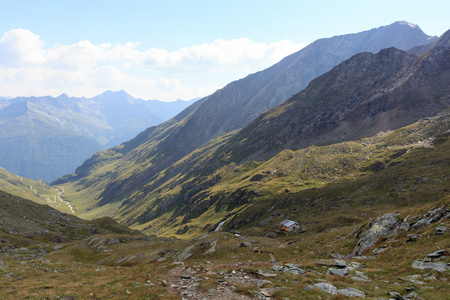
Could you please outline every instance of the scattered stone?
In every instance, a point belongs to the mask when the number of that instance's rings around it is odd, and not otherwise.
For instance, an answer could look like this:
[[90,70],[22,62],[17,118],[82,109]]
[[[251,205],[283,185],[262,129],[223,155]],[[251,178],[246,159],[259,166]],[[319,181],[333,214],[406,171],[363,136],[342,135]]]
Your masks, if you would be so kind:
[[260,290],[260,292],[263,296],[267,297],[271,297],[274,293],[278,291],[283,290],[286,288],[284,287],[276,287],[272,288],[264,288]]
[[263,279],[265,280],[261,280],[257,282],[257,286],[260,287],[261,287],[266,284],[273,284],[271,281],[267,280]]
[[316,265],[321,266],[333,266],[335,265],[335,261],[330,259],[319,259],[321,260],[316,260]]
[[337,295],[338,291],[337,289],[334,285],[327,283],[322,282],[320,283],[314,284],[314,288],[315,287],[322,291],[333,295]]
[[352,271],[356,269],[361,269],[365,267],[364,265],[358,262],[350,262],[347,266],[348,271]]
[[421,279],[422,276],[420,275],[411,275],[409,276],[404,277],[406,278],[399,277],[399,279],[405,281],[415,284],[419,285],[423,285],[426,283],[419,280],[417,279]]
[[262,233],[263,238],[264,237],[275,238],[277,237],[277,234],[274,232],[266,232]]
[[358,276],[352,276],[351,279],[356,281],[367,282],[371,282],[371,280],[370,279]]
[[272,267],[272,270],[276,271],[285,272],[289,272],[294,275],[301,275],[307,272],[301,268],[301,264],[289,263],[287,263],[283,266],[276,264],[275,263]]
[[258,274],[265,277],[276,277],[279,276],[275,273],[264,272],[260,270],[256,273]]
[[409,233],[407,242],[412,242],[417,240],[417,239],[421,237],[421,234],[410,234]]
[[240,247],[252,247],[252,244],[249,242],[242,242],[240,245]]
[[386,245],[384,245],[380,248],[374,249],[372,253],[373,255],[377,255],[388,250],[388,246]]
[[400,293],[393,291],[392,291],[388,293],[388,295],[393,297],[395,299],[402,299],[402,297]]
[[53,247],[54,252],[55,251],[61,250],[64,246],[64,245],[59,244]]
[[347,269],[343,269],[329,268],[327,272],[327,274],[340,276],[344,276],[348,274],[348,273]]
[[345,268],[347,267],[347,263],[343,260],[335,259],[334,262],[334,266],[337,268]]
[[353,288],[347,288],[338,290],[337,289],[337,293],[347,297],[356,297],[365,298],[366,296],[364,292],[360,290]]
[[441,235],[446,234],[444,233],[448,230],[447,229],[446,227],[437,227],[435,228],[435,232],[437,235]]
[[445,272],[446,270],[450,270],[450,266],[448,264],[441,262],[425,262],[422,260],[415,260],[412,265],[413,268],[420,269],[431,269],[440,272]]
[[446,257],[444,255],[445,251],[443,250],[439,250],[432,253],[428,254],[427,255],[424,260],[424,261],[429,262],[431,261],[432,262],[438,261]]
[[416,292],[412,292],[408,294],[400,298],[400,299],[409,300],[424,300],[423,298],[419,296]]
[[421,219],[412,225],[413,226],[415,230],[417,230],[425,226],[442,220],[449,217],[450,215],[450,211],[444,206],[441,207],[436,209],[432,211],[427,212]]

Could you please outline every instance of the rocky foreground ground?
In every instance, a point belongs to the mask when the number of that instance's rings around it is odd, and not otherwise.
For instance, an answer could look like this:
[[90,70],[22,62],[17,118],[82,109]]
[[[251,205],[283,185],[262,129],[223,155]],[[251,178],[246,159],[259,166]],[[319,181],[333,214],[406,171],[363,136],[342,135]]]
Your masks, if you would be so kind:
[[94,235],[79,241],[64,243],[45,243],[24,247],[14,247],[7,239],[1,238],[0,273],[0,299],[32,298],[43,299],[285,299],[338,299],[357,298],[380,299],[446,299],[449,289],[449,210],[448,203],[418,214],[405,217],[405,213],[390,213],[382,215],[368,223],[357,226],[328,230],[319,234],[307,235],[307,231],[300,234],[280,234],[275,238],[224,232],[211,232],[190,241],[126,234],[110,234]]

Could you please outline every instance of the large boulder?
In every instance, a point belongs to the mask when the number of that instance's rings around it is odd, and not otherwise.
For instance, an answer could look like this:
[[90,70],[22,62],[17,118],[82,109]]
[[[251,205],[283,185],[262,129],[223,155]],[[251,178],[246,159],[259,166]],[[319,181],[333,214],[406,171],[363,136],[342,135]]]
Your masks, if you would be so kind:
[[400,226],[401,222],[397,217],[398,213],[389,213],[377,217],[373,223],[369,224],[369,228],[361,234],[360,238],[352,254],[353,256],[362,254],[376,243],[380,237],[386,237],[396,232]]

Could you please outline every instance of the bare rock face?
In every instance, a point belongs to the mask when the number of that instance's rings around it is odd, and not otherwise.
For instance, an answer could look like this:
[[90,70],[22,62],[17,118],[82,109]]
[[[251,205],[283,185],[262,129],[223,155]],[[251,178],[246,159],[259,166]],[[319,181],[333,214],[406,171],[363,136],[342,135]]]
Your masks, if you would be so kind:
[[389,236],[397,231],[401,222],[397,217],[398,213],[391,213],[382,215],[375,219],[375,221],[371,224],[370,228],[363,233],[356,246],[353,251],[352,255],[362,255],[364,252],[366,250],[373,246],[379,238]]
[[415,230],[417,230],[425,226],[427,226],[440,220],[445,219],[450,217],[450,210],[444,206],[441,207],[434,210],[430,211],[426,214],[418,221],[416,222],[412,225]]
[[[375,244],[380,237],[388,237],[394,234],[399,230],[403,230],[407,232],[413,230],[417,230],[421,228],[450,218],[450,210],[447,205],[444,205],[427,212],[423,215],[412,218],[413,222],[408,224],[408,217],[403,220],[398,218],[398,213],[390,213],[379,216],[365,227],[359,226],[352,234],[355,238],[359,238],[356,246],[352,253],[353,256],[357,255],[361,255]],[[431,263],[440,259],[444,252],[443,250],[439,250],[428,255],[424,260],[425,264],[421,261],[415,261],[415,267],[420,268],[434,267],[435,265]],[[421,234],[410,234],[408,237],[408,242],[414,241],[420,238]],[[373,253],[378,254],[389,249],[383,247],[379,249],[375,249]],[[426,265],[429,261],[430,265]],[[435,232],[439,235],[441,233]]]

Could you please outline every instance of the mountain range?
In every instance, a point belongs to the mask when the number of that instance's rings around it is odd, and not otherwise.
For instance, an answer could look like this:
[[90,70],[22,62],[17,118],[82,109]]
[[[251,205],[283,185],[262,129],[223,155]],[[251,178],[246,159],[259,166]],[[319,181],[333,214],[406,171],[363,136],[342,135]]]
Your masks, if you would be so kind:
[[136,99],[123,91],[115,92],[109,91],[92,98],[79,98],[69,97],[64,94],[57,97],[22,97],[10,99],[4,98],[0,100],[0,141],[2,145],[0,152],[0,166],[18,175],[34,179],[50,182],[65,174],[72,173],[75,168],[97,151],[118,145],[132,138],[141,131],[150,126],[159,124],[172,117],[196,100],[186,101],[165,102],[154,100],[145,101],[141,99]]
[[[293,170],[278,161],[276,166],[261,173],[257,171],[261,164],[267,164],[286,151],[301,151],[310,147],[353,141],[413,124],[425,117],[434,117],[448,108],[448,64],[447,33],[438,40],[428,37],[417,27],[405,22],[398,22],[387,26],[360,33],[319,40],[270,68],[234,82],[190,107],[169,121],[141,132],[137,137],[119,146],[96,154],[86,161],[73,173],[54,182],[64,187],[67,199],[72,203],[81,216],[89,218],[100,215],[111,215],[128,225],[149,232],[163,234],[180,234],[204,231],[227,216],[260,214],[252,204],[264,199],[274,201],[280,191],[299,191],[287,183],[298,182],[302,190],[305,186],[304,179],[291,178]],[[423,55],[405,51],[391,46],[407,49],[428,42],[433,43]],[[336,178],[353,177],[372,159],[368,156],[361,159],[358,167]],[[398,144],[400,154],[413,143],[406,142]],[[319,168],[315,167],[305,175],[316,176]],[[384,49],[375,54],[361,51]],[[311,185],[316,186],[325,182],[312,180]],[[421,137],[434,138],[430,133],[422,133]],[[300,92],[314,76],[319,76]],[[437,130],[434,135],[442,134],[446,131]],[[385,155],[396,155],[386,150]],[[289,169],[278,173],[278,168]],[[350,151],[347,143],[343,148]]]
[[[55,180],[52,185],[17,175],[0,167],[0,297],[8,299],[28,298],[95,299],[117,298],[206,299],[287,299],[340,298],[444,299],[448,295],[450,191],[450,30],[438,38],[427,37],[415,24],[397,22],[391,25],[356,34],[320,40],[268,69],[232,83],[210,96],[195,102],[164,123],[146,129],[118,146],[97,152],[78,167],[74,173]],[[21,140],[25,134],[47,140],[69,154],[82,140],[70,144],[54,135],[90,139],[105,147],[119,135],[126,139],[126,128],[138,128],[147,118],[132,108],[147,105],[122,92],[108,92],[93,99],[60,97],[50,98],[0,99],[0,118],[4,135]],[[286,222],[296,224],[294,231],[282,231],[279,225]],[[41,150],[30,137],[30,155]],[[299,83],[302,78],[310,78],[309,83]]]

